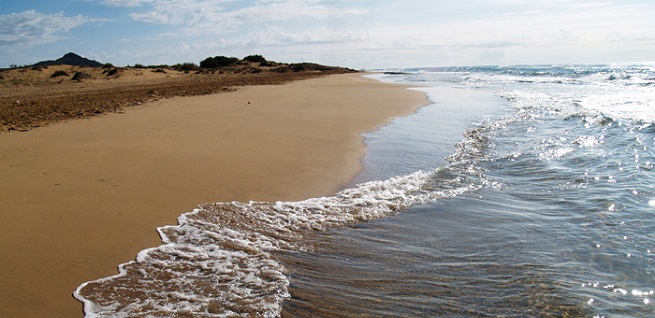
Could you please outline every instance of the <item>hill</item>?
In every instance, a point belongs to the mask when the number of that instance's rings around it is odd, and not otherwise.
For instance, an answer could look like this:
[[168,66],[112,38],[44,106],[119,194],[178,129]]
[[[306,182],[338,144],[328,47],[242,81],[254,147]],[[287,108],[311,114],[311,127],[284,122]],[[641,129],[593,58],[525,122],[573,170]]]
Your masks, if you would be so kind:
[[70,52],[58,59],[54,60],[42,61],[34,64],[33,66],[37,67],[42,66],[65,65],[77,66],[84,67],[102,67],[103,65],[102,63],[82,57],[74,53]]

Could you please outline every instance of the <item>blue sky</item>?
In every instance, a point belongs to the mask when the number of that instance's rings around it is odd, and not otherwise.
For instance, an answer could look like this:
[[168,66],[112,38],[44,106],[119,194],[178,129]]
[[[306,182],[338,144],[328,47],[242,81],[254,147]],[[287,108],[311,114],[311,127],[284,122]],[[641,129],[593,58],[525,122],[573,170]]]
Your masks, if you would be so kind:
[[383,0],[269,0],[247,1],[223,0],[0,0],[0,67],[28,64],[60,57],[70,51],[89,58],[118,65],[196,63],[209,56],[222,55],[240,57],[258,53],[270,60],[285,62],[308,61],[354,68],[528,64],[609,63],[655,61],[655,0],[430,0],[395,1]]

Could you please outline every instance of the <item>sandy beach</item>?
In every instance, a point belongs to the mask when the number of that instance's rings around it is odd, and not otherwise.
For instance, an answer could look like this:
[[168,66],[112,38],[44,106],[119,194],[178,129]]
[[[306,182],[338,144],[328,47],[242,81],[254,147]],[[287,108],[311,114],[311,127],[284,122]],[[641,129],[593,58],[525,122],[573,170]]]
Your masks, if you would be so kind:
[[408,115],[427,102],[424,94],[398,85],[380,83],[357,74],[344,74],[297,81],[285,84],[238,87],[237,91],[208,95],[165,99],[130,108],[123,112],[64,122],[19,133],[0,133],[0,240],[0,262],[3,266],[0,276],[0,317],[82,317],[82,305],[71,296],[76,287],[86,281],[117,274],[116,265],[133,259],[140,250],[161,244],[155,230],[158,226],[175,224],[178,216],[202,203],[225,201],[283,201],[330,195],[342,188],[361,168],[360,158],[366,153],[361,134],[388,123],[394,117]]

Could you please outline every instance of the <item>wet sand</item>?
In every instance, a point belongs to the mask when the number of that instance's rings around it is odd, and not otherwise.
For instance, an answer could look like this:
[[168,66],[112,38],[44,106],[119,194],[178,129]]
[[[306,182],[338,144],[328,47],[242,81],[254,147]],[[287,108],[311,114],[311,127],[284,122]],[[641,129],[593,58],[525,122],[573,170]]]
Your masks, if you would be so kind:
[[360,159],[366,151],[360,134],[385,124],[395,117],[409,114],[428,102],[423,93],[363,78],[358,74],[346,74],[292,82],[284,85],[240,87],[236,92],[167,99],[130,108],[121,114],[116,113],[56,124],[26,132],[0,133],[0,259],[3,269],[0,274],[0,317],[82,317],[82,305],[71,296],[76,287],[86,281],[117,274],[116,265],[133,259],[140,250],[161,244],[155,227],[175,223],[178,216],[202,203],[224,201],[283,201],[330,195],[339,190],[361,169]]

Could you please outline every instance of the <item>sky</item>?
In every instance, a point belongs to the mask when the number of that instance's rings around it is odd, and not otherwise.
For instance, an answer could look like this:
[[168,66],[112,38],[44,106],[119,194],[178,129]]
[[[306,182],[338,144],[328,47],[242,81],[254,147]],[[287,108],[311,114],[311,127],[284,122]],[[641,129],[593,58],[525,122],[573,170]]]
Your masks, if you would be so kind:
[[361,69],[413,67],[535,64],[579,64],[649,62],[655,61],[655,0],[649,0],[397,0],[263,0],[251,1],[229,0],[0,0],[0,68],[12,65],[25,65],[58,58],[69,52],[102,62],[119,66],[139,64],[150,65],[191,62],[198,63],[207,57],[220,55],[239,58],[259,53],[269,60],[283,62],[310,62]]

